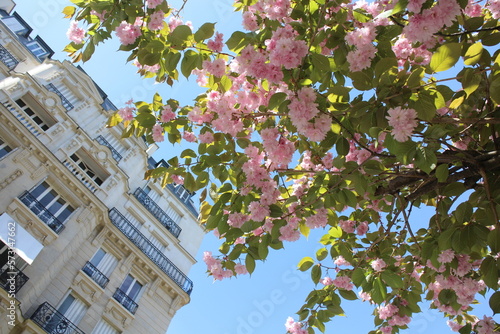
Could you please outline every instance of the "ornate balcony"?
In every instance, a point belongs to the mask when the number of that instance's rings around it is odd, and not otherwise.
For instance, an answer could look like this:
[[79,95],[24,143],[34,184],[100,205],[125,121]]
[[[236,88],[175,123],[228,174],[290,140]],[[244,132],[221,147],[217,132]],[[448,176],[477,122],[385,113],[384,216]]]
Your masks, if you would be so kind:
[[32,320],[46,332],[50,334],[85,334],[85,333],[48,303],[45,302],[38,307],[38,308],[30,318]]
[[66,159],[63,163],[76,177],[78,179],[91,191],[94,193],[95,192],[99,189],[99,184],[98,184],[84,171],[71,159]]
[[157,248],[131,223],[115,208],[114,208],[109,211],[109,216],[112,223],[133,243],[147,256],[183,290],[188,294],[190,294],[193,288],[193,282],[183,273]]
[[104,289],[108,283],[109,282],[109,278],[108,278],[93,265],[89,262],[88,261],[82,269],[83,272],[85,273],[97,283],[100,287]]
[[181,231],[181,228],[153,201],[141,188],[137,188],[134,195],[153,216],[168,230],[176,237],[178,237]]
[[19,198],[31,211],[56,233],[60,234],[64,227],[63,223],[48,210],[45,206],[38,202],[34,196],[32,196],[30,192],[26,191]]
[[17,293],[22,287],[29,279],[22,271],[15,266],[6,266],[6,268],[0,270],[0,286],[6,291],[10,293]]
[[118,163],[122,158],[122,157],[114,147],[101,135],[100,134],[97,138],[96,136],[96,141],[100,144],[107,147],[111,150],[112,156],[115,160]]
[[113,298],[118,301],[121,305],[131,313],[134,315],[138,307],[138,304],[124,292],[118,288],[117,289],[115,293],[114,292]]
[[52,83],[50,83],[45,86],[49,91],[53,92],[59,96],[62,102],[63,107],[68,111],[72,110],[74,107],[71,103]]
[[12,102],[8,101],[2,103],[4,107],[10,111],[32,134],[36,136],[39,136],[43,131],[39,125],[23,111],[20,109],[18,105]]
[[0,60],[9,70],[13,70],[16,67],[19,62],[6,48],[1,45],[0,46]]

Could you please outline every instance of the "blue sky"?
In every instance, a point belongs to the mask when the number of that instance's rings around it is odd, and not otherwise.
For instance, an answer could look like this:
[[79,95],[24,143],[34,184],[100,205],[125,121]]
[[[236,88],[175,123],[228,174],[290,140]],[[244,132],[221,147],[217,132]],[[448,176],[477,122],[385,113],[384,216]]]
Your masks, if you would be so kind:
[[[269,258],[265,263],[259,263],[256,271],[251,278],[245,276],[220,282],[214,282],[206,274],[206,267],[202,260],[203,250],[211,250],[215,255],[219,244],[218,240],[210,234],[205,239],[197,256],[198,263],[194,265],[188,276],[194,281],[194,290],[191,296],[191,303],[181,309],[174,318],[166,334],[206,333],[211,334],[266,334],[285,333],[284,323],[289,315],[293,316],[303,303],[306,296],[314,286],[308,275],[297,270],[296,265],[303,256],[313,256],[318,247],[317,236],[312,235],[309,240],[285,244],[285,250],[270,253]],[[119,108],[129,99],[149,101],[157,90],[164,98],[174,98],[188,104],[201,89],[195,84],[193,78],[188,82],[184,81],[171,88],[167,85],[154,85],[151,80],[141,80],[137,74],[134,66],[125,64],[127,53],[115,51],[118,46],[116,40],[100,46],[91,60],[83,65],[84,69],[101,87]],[[68,41],[65,35],[69,21],[63,19],[61,12],[64,7],[70,4],[69,0],[17,0],[16,10],[34,29],[33,36],[39,34],[56,52],[53,59],[65,60],[66,55],[61,51]],[[184,19],[192,21],[196,29],[205,22],[217,22],[216,29],[229,38],[231,30],[238,29],[241,20],[238,13],[233,13],[232,0],[188,0],[183,15]],[[345,301],[342,306],[348,316],[335,318],[327,327],[326,333],[368,333],[373,327],[372,313],[373,307],[359,301]],[[415,316],[410,326],[404,333],[414,334],[425,333],[430,334],[451,333],[441,315],[422,306],[423,313]],[[170,159],[178,150],[165,143],[154,157]],[[491,310],[485,305],[480,309],[490,316]],[[181,4],[179,0],[169,2],[174,6]],[[475,312],[481,318],[483,313]]]

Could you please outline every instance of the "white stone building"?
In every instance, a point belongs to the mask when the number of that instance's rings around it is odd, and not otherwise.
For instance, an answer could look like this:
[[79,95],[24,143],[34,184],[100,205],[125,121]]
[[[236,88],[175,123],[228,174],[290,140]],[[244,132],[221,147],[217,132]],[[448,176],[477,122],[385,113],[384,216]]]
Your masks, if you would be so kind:
[[158,146],[147,144],[140,138],[121,139],[120,127],[107,129],[103,126],[116,108],[89,76],[69,62],[50,59],[53,52],[38,36],[32,39],[30,26],[13,11],[14,2],[2,0],[0,4],[0,333],[77,333],[100,334],[125,333],[164,333],[176,311],[188,302],[193,285],[186,275],[195,262],[194,258],[204,235],[189,193],[182,186],[162,188],[156,183],[143,180],[144,171],[158,164],[151,156]]

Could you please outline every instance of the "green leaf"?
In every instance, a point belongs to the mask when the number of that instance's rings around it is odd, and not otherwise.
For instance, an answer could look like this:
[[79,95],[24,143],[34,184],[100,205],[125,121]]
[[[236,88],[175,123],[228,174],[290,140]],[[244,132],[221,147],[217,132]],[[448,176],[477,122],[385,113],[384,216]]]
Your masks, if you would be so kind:
[[438,298],[439,302],[445,305],[448,305],[456,301],[457,299],[457,297],[454,291],[450,289],[445,289],[441,290],[438,296]]
[[353,86],[357,89],[363,91],[369,90],[373,88],[372,80],[366,73],[362,71],[357,71],[359,72],[354,72],[350,73],[350,76],[352,80]]
[[435,173],[436,179],[437,177],[438,182],[442,183],[447,181],[449,174],[449,166],[446,164],[441,164],[437,166]]
[[189,158],[189,157],[193,158],[197,156],[197,154],[191,149],[187,149],[183,151],[182,152],[180,155],[181,158]]
[[326,248],[320,248],[316,253],[316,257],[318,261],[322,261],[323,260],[327,257],[329,253]]
[[496,105],[500,105],[500,76],[497,76],[496,79],[493,80],[490,85],[490,96],[493,101]]
[[184,177],[184,187],[189,191],[193,191],[197,190],[196,187],[196,182],[192,174],[190,173],[186,173],[186,174]]
[[489,301],[489,305],[492,310],[494,315],[500,313],[500,291],[496,291],[490,298]]
[[300,271],[306,271],[314,264],[314,260],[310,257],[305,257],[298,263],[298,267]]
[[171,44],[174,49],[179,49],[177,50],[184,49],[184,48],[187,42],[192,35],[192,31],[191,30],[188,26],[184,25],[179,25],[168,35],[167,39]]
[[191,75],[192,70],[196,68],[201,65],[201,58],[199,54],[192,50],[187,50],[185,53],[181,63],[181,71],[183,75],[187,78]]
[[278,107],[283,101],[285,101],[287,94],[282,92],[279,92],[272,95],[269,101],[268,106],[269,109],[274,109]]
[[270,205],[270,216],[274,218],[277,218],[282,216],[283,214],[282,208],[275,204],[271,204],[273,205]]
[[246,46],[248,45],[247,36],[246,34],[240,31],[235,31],[227,41],[226,44],[230,50],[236,53],[237,53]]
[[400,289],[404,287],[404,283],[402,277],[399,275],[395,273],[386,270],[381,273],[381,277],[384,282],[393,289]]
[[461,43],[449,43],[443,45],[439,47],[433,55],[430,62],[429,67],[432,73],[444,71],[454,66],[460,57],[461,51]]
[[499,271],[496,261],[493,257],[489,256],[482,261],[480,268],[482,273],[482,276],[483,280],[488,287],[495,290],[498,289],[498,285]]
[[311,61],[315,69],[322,72],[329,72],[330,70],[330,63],[329,59],[325,56],[321,54],[317,53],[312,53],[311,56]]
[[76,9],[75,7],[71,6],[67,6],[63,9],[62,13],[65,15],[64,18],[72,18],[75,13]]
[[347,300],[358,300],[358,297],[354,291],[346,290],[342,289],[338,289],[340,296]]
[[178,52],[169,52],[165,57],[165,67],[168,72],[173,72],[176,68],[181,58],[181,54]]
[[95,46],[93,42],[92,44],[92,41],[89,41],[82,54],[82,61],[85,62],[89,60],[93,54],[95,50]]
[[355,286],[359,287],[360,286],[366,281],[364,272],[361,268],[357,268],[352,272],[351,277],[351,279]]
[[488,233],[487,242],[488,245],[491,249],[493,253],[499,253],[500,251],[500,228],[496,228]]
[[204,23],[196,32],[194,35],[194,38],[196,42],[200,42],[204,40],[212,37],[214,33],[214,28],[215,24],[213,23]]
[[252,255],[248,253],[245,259],[245,264],[246,268],[250,275],[251,274],[252,274],[255,269],[256,264],[254,259]]
[[483,47],[482,43],[478,42],[469,47],[466,52],[464,56],[464,64],[472,66],[478,63],[481,57],[483,51]]
[[463,90],[464,90],[467,95],[467,97],[475,91],[479,86],[481,82],[482,78],[474,69],[470,68],[466,68],[463,72],[463,76],[461,80]]
[[319,284],[318,283],[321,278],[322,272],[321,267],[320,265],[316,265],[312,267],[311,276],[312,280],[315,284]]
[[387,292],[385,284],[382,281],[380,277],[376,277],[374,280],[372,291],[367,291],[365,292],[369,292],[371,296],[373,301],[378,304],[380,304],[385,300],[387,296]]

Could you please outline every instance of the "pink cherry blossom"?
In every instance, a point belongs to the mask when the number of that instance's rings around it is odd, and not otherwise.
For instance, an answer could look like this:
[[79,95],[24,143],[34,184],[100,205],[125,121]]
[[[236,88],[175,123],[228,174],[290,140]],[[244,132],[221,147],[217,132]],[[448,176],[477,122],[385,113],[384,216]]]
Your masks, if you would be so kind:
[[176,115],[172,110],[172,108],[168,105],[164,105],[160,116],[160,121],[164,123],[167,123],[175,119]]
[[163,0],[147,0],[147,7],[152,9],[155,8],[163,2]]
[[158,30],[162,28],[163,26],[165,14],[163,11],[160,10],[155,12],[149,16],[149,21],[147,25],[148,29],[153,30]]
[[371,264],[372,268],[376,271],[380,271],[387,266],[384,260],[379,258],[376,259],[371,262]]
[[132,44],[136,41],[137,37],[141,36],[142,33],[139,26],[130,24],[126,21],[122,21],[122,22],[115,30],[115,32],[120,41],[121,44],[126,45]]
[[387,304],[382,306],[382,305],[377,307],[378,315],[379,318],[383,320],[385,320],[389,318],[394,316],[399,310],[400,309],[396,306],[392,304]]
[[356,230],[356,234],[361,236],[365,234],[368,230],[369,229],[368,224],[367,222],[362,222],[357,226]]
[[83,43],[84,39],[86,33],[84,29],[78,27],[78,23],[75,21],[71,21],[70,24],[69,28],[66,34],[69,39],[70,40],[76,44],[80,44]]
[[489,0],[486,5],[491,14],[494,19],[499,19],[500,17],[500,0]]
[[395,140],[402,142],[404,142],[409,139],[418,123],[416,117],[416,111],[413,109],[404,109],[400,107],[388,109],[388,116],[387,117],[389,125],[393,128],[391,132]]
[[187,141],[190,142],[196,142],[197,139],[195,134],[191,132],[187,131],[184,131],[183,134],[182,138]]
[[236,264],[234,269],[235,269],[236,274],[241,275],[243,275],[248,274],[248,271],[245,265],[240,264]]
[[127,106],[122,108],[121,107],[118,111],[118,114],[121,116],[124,121],[130,121],[134,119],[133,111],[136,109],[133,107]]
[[164,141],[163,128],[161,125],[157,124],[155,124],[152,129],[152,137],[155,142],[162,142]]
[[218,32],[215,34],[215,38],[208,41],[207,46],[209,49],[215,52],[221,52],[223,47],[223,34]]
[[184,179],[180,176],[175,174],[174,173],[171,177],[174,183],[175,183],[179,185],[183,185],[184,183]]
[[214,134],[211,132],[208,131],[204,133],[198,135],[198,138],[201,143],[209,144],[214,142]]
[[382,333],[383,334],[391,334],[392,332],[392,326],[384,326],[380,328],[380,329]]
[[448,249],[443,251],[442,251],[440,255],[438,257],[438,261],[441,263],[446,264],[444,263],[449,263],[454,259],[455,255],[454,251],[450,249]]
[[351,279],[347,276],[337,276],[333,281],[333,285],[334,285],[338,288],[347,290],[349,291],[353,289],[354,287],[354,286],[351,281]]
[[306,334],[308,333],[307,330],[303,329],[303,324],[300,322],[295,322],[293,318],[289,317],[288,317],[286,322],[285,325],[287,332],[293,334]]
[[320,280],[320,283],[326,286],[332,285],[333,283],[333,279],[329,277],[324,277],[324,278]]

